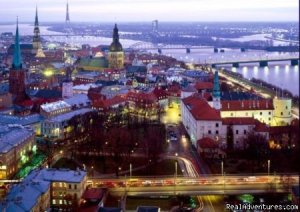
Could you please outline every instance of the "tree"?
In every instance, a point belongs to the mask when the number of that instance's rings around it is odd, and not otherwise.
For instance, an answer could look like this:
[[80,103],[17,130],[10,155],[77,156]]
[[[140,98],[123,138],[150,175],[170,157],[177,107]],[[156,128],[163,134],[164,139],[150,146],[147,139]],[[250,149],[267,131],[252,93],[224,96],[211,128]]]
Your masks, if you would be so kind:
[[226,134],[227,142],[227,150],[232,151],[234,147],[234,141],[233,132],[233,128],[232,124],[229,124],[227,127],[227,136]]
[[248,157],[251,161],[256,161],[256,165],[262,164],[261,163],[262,161],[266,161],[269,158],[270,154],[269,146],[267,141],[266,137],[261,134],[253,132],[250,132],[244,140],[244,141],[246,145],[246,153]]

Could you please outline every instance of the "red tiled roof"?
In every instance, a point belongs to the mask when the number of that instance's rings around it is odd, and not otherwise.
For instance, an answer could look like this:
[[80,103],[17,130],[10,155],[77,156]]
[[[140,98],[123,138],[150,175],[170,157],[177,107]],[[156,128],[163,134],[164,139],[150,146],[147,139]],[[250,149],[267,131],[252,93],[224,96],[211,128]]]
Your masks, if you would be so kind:
[[256,124],[256,120],[255,119],[251,117],[252,118],[222,118],[222,123],[225,125],[231,125],[229,124],[236,125],[254,125]]
[[127,100],[130,100],[135,102],[152,103],[157,101],[157,100],[156,96],[152,93],[148,93],[136,92],[131,91],[129,92],[128,92],[127,96]]
[[195,88],[198,90],[209,89],[213,89],[213,83],[211,82],[204,82],[198,81],[197,83],[196,81]]
[[256,125],[254,129],[254,131],[259,132],[269,132],[270,130],[270,129],[266,124],[259,122],[261,121],[256,120]]
[[220,109],[223,111],[233,111],[250,110],[273,110],[274,108],[272,100],[231,100],[227,100],[225,101],[221,101],[222,108]]
[[198,96],[200,95],[192,95],[182,100],[184,104],[185,104],[193,116],[196,120],[221,120],[220,112],[210,106],[206,100],[200,97]]
[[155,88],[152,92],[156,97],[156,98],[160,98],[161,97],[166,98],[167,96],[167,92],[163,89],[156,87]]
[[83,194],[82,198],[87,200],[96,199],[100,199],[98,200],[102,199],[102,198],[104,194],[104,193],[103,189],[99,188],[90,188],[86,190],[85,191]]
[[200,139],[197,141],[197,145],[204,149],[205,148],[213,149],[218,148],[218,145],[215,140],[212,139],[208,137],[203,137],[205,138]]
[[108,108],[118,104],[122,103],[126,101],[126,99],[120,96],[116,96],[110,99],[99,99],[95,100],[92,102],[92,106],[97,108],[108,109]]

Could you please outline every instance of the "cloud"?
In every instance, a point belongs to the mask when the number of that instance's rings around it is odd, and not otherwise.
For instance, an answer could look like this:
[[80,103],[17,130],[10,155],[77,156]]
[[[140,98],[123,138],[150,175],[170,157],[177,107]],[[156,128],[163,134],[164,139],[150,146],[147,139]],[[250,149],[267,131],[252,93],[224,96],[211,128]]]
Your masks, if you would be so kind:
[[[278,21],[298,21],[298,9],[299,5],[298,0],[69,0],[71,21],[112,21],[116,20],[125,21],[148,21],[154,19],[169,21],[232,21],[236,20],[243,21],[265,21],[269,20]],[[21,20],[26,21],[32,21],[34,16],[35,5],[38,4],[41,21],[64,21],[66,6],[66,1],[62,0],[0,0],[0,21],[14,21],[16,16],[19,15]]]

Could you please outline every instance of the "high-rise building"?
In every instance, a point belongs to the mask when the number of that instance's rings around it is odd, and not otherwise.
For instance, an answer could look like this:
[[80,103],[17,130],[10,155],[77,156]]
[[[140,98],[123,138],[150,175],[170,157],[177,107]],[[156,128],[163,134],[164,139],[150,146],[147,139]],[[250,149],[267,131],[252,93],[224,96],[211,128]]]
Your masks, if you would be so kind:
[[41,41],[40,36],[39,22],[38,19],[38,10],[36,6],[36,12],[35,16],[34,29],[33,43],[33,47],[34,53],[37,53],[39,49],[42,49]]
[[152,32],[158,32],[158,20],[154,20],[153,22],[152,20]]
[[25,75],[26,73],[22,65],[22,61],[20,45],[19,37],[18,20],[17,23],[15,38],[15,42],[13,55],[13,59],[12,66],[9,72],[9,92],[12,94],[13,98],[13,102],[17,104],[21,102],[26,99],[25,86]]
[[113,41],[110,46],[109,49],[108,59],[109,61],[109,68],[116,69],[120,69],[124,68],[124,53],[123,48],[120,42],[119,41],[119,35],[117,25],[116,23],[113,32]]

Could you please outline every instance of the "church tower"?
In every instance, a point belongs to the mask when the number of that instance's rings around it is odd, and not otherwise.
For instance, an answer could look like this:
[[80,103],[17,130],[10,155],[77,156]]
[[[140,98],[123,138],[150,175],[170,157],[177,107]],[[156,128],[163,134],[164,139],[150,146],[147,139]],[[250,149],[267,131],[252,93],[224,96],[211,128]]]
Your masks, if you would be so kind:
[[216,110],[220,110],[221,108],[221,101],[220,103],[221,96],[219,80],[218,71],[216,70],[214,74],[213,89],[213,108],[218,109]]
[[39,49],[42,49],[41,41],[40,36],[39,22],[38,19],[38,10],[36,6],[35,22],[34,25],[34,29],[33,44],[32,42],[33,46],[34,53],[37,53]]
[[113,41],[110,46],[109,49],[108,57],[109,63],[109,68],[116,69],[120,69],[124,68],[124,54],[122,46],[120,42],[119,41],[119,35],[117,25],[116,23],[113,32]]
[[71,76],[72,72],[72,70],[69,65],[67,68],[66,66],[66,79],[67,80],[63,81],[62,86],[62,97],[65,98],[69,98],[73,96],[73,84]]
[[19,37],[18,20],[17,23],[15,38],[15,42],[13,56],[12,66],[9,72],[9,91],[12,95],[14,104],[17,104],[21,102],[26,99],[25,86],[25,74],[26,74],[24,69],[22,66],[22,62],[21,51],[20,46]]

